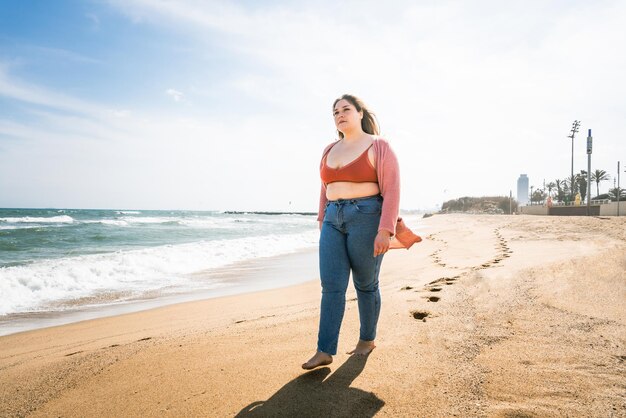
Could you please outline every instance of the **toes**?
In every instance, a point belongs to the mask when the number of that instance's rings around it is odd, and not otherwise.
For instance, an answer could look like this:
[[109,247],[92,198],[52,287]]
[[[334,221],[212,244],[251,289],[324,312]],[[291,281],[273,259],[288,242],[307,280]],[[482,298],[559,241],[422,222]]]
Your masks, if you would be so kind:
[[330,358],[323,358],[321,359],[317,358],[313,358],[306,362],[306,363],[302,364],[302,368],[306,370],[310,370],[318,367],[328,365],[332,363],[332,357]]

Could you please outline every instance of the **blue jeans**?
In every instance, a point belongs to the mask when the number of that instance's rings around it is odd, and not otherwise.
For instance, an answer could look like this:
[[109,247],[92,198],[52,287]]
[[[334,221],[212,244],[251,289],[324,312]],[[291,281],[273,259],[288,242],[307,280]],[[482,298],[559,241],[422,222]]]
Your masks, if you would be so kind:
[[359,198],[331,201],[327,203],[320,237],[319,252],[320,271],[322,290],[321,308],[318,341],[318,351],[333,355],[337,352],[338,339],[345,308],[345,295],[351,271],[357,294],[360,322],[360,340],[373,341],[376,336],[376,330],[381,304],[378,277],[383,255],[374,257],[374,241],[377,234],[381,213],[382,199],[380,195]]

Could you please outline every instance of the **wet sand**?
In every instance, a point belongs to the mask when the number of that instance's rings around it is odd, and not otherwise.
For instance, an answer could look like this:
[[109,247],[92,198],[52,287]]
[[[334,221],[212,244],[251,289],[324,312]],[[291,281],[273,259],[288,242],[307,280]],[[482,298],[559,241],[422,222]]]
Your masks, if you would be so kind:
[[[386,256],[381,276],[382,308],[376,349],[366,358],[345,355],[358,340],[358,315],[354,291],[350,288],[340,341],[340,351],[333,364],[307,373],[299,367],[315,350],[320,291],[318,280],[284,288],[193,302],[0,337],[0,416],[376,416],[599,416],[626,416],[626,219],[573,217],[438,215],[423,221],[430,228],[425,240],[408,251],[394,250]],[[285,274],[309,274],[287,269]]]

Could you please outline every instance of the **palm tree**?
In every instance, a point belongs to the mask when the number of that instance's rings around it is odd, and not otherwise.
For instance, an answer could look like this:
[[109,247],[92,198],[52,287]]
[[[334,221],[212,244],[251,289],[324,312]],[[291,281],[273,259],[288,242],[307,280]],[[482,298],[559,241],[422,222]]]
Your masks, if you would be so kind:
[[572,196],[575,196],[576,192],[577,192],[575,178],[573,183],[572,178],[568,177],[563,180],[563,189],[566,196],[567,197],[571,200]]
[[556,186],[555,182],[548,182],[550,183],[546,184],[546,188],[548,189],[548,195],[551,196],[551,191],[556,188]]
[[619,187],[615,187],[615,188],[609,190],[609,195],[611,199],[611,200],[616,201],[619,195],[619,199],[622,200],[626,199],[626,190],[623,188]]
[[566,185],[564,180],[556,179],[554,183],[555,183],[557,190],[557,201],[562,202],[564,198],[565,192],[564,190]]
[[576,174],[576,183],[578,187],[579,192],[581,196],[582,201],[584,202],[586,197],[587,191],[587,171],[585,170],[581,170],[580,174]]
[[601,170],[597,169],[593,172],[592,171],[591,177],[592,181],[596,182],[597,188],[597,197],[599,194],[599,183],[602,181],[606,181],[610,180],[610,176],[607,174],[605,170]]
[[532,194],[531,198],[531,202],[540,202],[544,201],[546,197],[545,193],[546,192],[541,189],[536,189]]
[[566,181],[568,182],[570,195],[570,200],[573,202],[578,191],[576,178],[577,174],[574,174],[574,175],[567,179]]

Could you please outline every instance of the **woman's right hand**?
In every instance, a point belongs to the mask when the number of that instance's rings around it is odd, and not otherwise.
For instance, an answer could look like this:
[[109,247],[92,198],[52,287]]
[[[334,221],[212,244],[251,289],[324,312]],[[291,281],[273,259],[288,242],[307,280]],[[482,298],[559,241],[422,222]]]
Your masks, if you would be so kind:
[[373,256],[376,257],[380,255],[384,254],[389,250],[391,235],[390,231],[384,230],[380,230],[377,234],[374,241],[374,252]]
[[321,231],[323,223],[323,221],[318,221],[319,225],[319,227],[320,231]]

